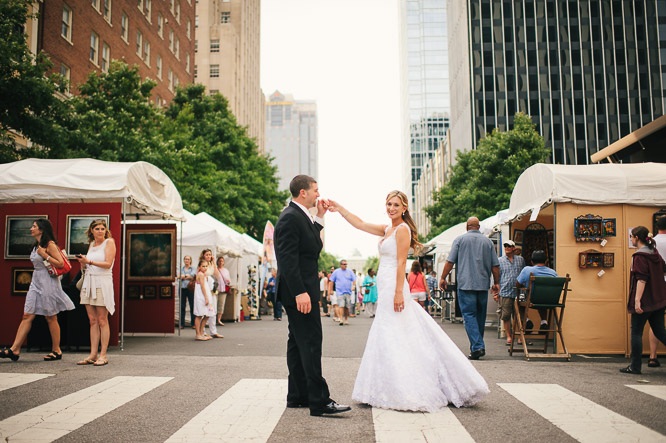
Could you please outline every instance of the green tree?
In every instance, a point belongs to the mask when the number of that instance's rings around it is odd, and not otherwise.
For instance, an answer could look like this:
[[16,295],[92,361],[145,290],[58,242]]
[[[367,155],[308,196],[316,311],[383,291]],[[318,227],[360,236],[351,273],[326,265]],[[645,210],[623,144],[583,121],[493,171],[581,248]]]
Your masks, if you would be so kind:
[[328,253],[324,251],[321,251],[318,261],[318,266],[320,270],[324,270],[328,271],[332,267],[339,268],[339,259],[335,255]]
[[[55,149],[63,149],[61,142],[66,131],[66,120],[70,114],[68,103],[59,99],[55,93],[65,91],[67,86],[60,75],[52,74],[48,75],[52,65],[44,53],[33,56],[28,47],[24,27],[28,19],[34,17],[28,13],[31,0],[2,0],[0,4],[0,78],[0,163],[15,161],[27,157],[44,156],[45,152],[40,145],[48,145]],[[15,141],[15,132],[37,144],[29,148],[18,148]]]
[[363,272],[366,273],[368,269],[372,269],[376,272],[378,268],[379,264],[379,260],[378,256],[368,257],[364,266]]
[[433,226],[430,233],[431,238],[448,228],[473,216],[483,219],[493,215],[497,212],[508,207],[515,183],[522,172],[533,164],[546,161],[549,155],[543,139],[536,130],[531,118],[523,113],[516,113],[513,129],[505,132],[495,129],[480,141],[476,150],[457,154],[457,163],[453,166],[451,178],[440,190],[435,193],[433,205],[425,209]]

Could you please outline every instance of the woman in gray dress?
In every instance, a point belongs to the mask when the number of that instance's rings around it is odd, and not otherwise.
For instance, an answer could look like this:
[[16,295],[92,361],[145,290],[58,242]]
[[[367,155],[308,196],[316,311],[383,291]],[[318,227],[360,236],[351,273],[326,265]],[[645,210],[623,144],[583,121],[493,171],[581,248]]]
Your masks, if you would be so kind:
[[59,278],[51,276],[48,271],[46,265],[50,265],[59,269],[63,267],[64,263],[55,240],[51,223],[46,219],[36,219],[30,229],[31,235],[35,240],[34,246],[30,258],[34,266],[34,271],[31,283],[26,298],[23,317],[18,329],[14,343],[10,348],[0,351],[0,358],[10,358],[14,361],[18,361],[21,347],[26,339],[36,315],[44,315],[47,321],[52,341],[52,352],[43,357],[45,361],[61,360],[62,356],[60,345],[60,330],[56,315],[63,310],[73,310],[75,306],[62,289]]

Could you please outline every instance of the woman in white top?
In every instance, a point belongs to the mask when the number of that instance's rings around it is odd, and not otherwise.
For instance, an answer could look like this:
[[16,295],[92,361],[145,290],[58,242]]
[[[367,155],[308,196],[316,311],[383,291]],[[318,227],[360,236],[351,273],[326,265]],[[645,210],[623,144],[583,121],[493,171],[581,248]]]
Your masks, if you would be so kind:
[[221,320],[225,307],[227,294],[229,290],[230,280],[230,275],[229,270],[224,267],[225,261],[224,256],[219,256],[217,259],[217,270],[216,275],[218,282],[218,290],[217,313],[217,321],[219,325],[224,326],[224,324]]
[[[108,364],[107,351],[110,335],[108,316],[115,312],[115,306],[112,270],[116,253],[116,246],[105,220],[99,219],[92,222],[86,233],[90,242],[89,250],[86,256],[78,255],[77,259],[85,271],[81,291],[81,304],[85,305],[90,323],[90,330],[91,350],[89,356],[76,364],[81,365],[92,364],[96,366],[102,366]],[[101,343],[101,350],[97,350]]]

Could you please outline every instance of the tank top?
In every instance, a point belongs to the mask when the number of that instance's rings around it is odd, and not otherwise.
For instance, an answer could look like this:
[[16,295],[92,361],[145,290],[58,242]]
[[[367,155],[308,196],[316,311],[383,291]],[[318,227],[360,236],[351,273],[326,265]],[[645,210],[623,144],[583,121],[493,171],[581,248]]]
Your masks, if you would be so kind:
[[423,279],[423,274],[421,273],[415,274],[410,271],[409,277],[409,281],[410,293],[415,293],[426,292],[425,285]]

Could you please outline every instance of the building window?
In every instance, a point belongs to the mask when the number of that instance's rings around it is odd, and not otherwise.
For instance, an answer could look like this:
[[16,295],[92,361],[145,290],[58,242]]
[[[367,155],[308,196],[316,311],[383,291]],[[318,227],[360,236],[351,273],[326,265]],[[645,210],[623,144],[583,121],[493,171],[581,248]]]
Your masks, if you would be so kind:
[[145,63],[149,66],[150,66],[150,61],[151,47],[150,42],[146,39],[144,42],[143,59]]
[[209,76],[211,78],[219,78],[219,64],[213,64],[215,65],[210,65],[210,69]]
[[158,54],[156,58],[156,66],[157,76],[161,81],[162,77],[162,59],[160,55]]
[[141,32],[142,31],[137,31],[136,38],[136,53],[141,59],[142,57],[142,52],[143,36]]
[[158,13],[157,21],[158,33],[159,37],[162,38],[163,38],[163,26],[164,22],[163,17],[161,13]]
[[194,65],[194,78],[197,78],[198,74],[198,69],[197,65]]
[[107,22],[111,23],[111,1],[113,0],[103,0],[103,15]]
[[67,40],[71,43],[72,19],[72,11],[67,5],[63,5],[61,35]]
[[175,6],[175,0],[170,0],[170,10],[172,14],[174,14]]
[[209,89],[209,95],[212,96],[216,95],[219,91],[215,89],[211,89],[210,91]]
[[199,52],[198,51],[198,40],[195,40],[195,53]]
[[137,0],[137,7],[143,14],[144,1],[142,0]]
[[66,92],[68,93],[70,92],[70,88],[69,84],[71,77],[71,70],[67,65],[61,64],[60,73],[63,78],[67,81]]
[[148,20],[148,21],[152,23],[151,17],[152,11],[152,0],[145,0],[145,13]]
[[172,53],[174,52],[174,34],[173,30],[170,30],[169,33],[169,48]]
[[230,12],[221,12],[221,23],[230,23]]
[[195,17],[195,28],[198,28],[199,24],[199,17],[197,14]]
[[210,51],[211,53],[215,53],[220,52],[220,43],[219,39],[215,39],[210,41]]
[[168,89],[171,91],[173,91],[173,72],[171,68],[169,68],[168,73]]
[[97,10],[99,13],[100,9],[100,0],[91,0],[91,4],[93,8]]
[[121,20],[121,36],[126,43],[128,43],[128,35],[129,23],[129,19],[126,13],[123,12]]
[[186,53],[186,71],[189,75],[190,71],[190,67],[191,69],[190,62],[190,54],[188,53]]
[[176,37],[175,40],[175,44],[174,51],[176,58],[180,60],[180,42],[178,37]]
[[110,62],[110,47],[105,43],[103,44],[102,57],[102,63],[101,67],[103,71],[107,72],[109,68]]
[[178,23],[180,23],[181,13],[180,15],[181,11],[180,1],[177,1],[175,5],[175,17]]
[[188,18],[186,25],[186,33],[188,40],[191,40],[191,22]]
[[174,78],[174,86],[177,87],[179,86],[179,79],[177,75],[175,75]]
[[92,34],[91,32],[90,48],[90,52],[89,57],[91,62],[92,61],[96,66],[98,63],[98,56],[99,40],[99,36],[93,32]]
[[161,104],[162,100],[160,95],[157,95],[155,101],[157,106],[160,107],[161,107]]

